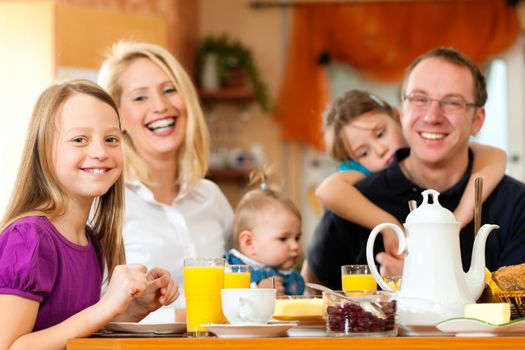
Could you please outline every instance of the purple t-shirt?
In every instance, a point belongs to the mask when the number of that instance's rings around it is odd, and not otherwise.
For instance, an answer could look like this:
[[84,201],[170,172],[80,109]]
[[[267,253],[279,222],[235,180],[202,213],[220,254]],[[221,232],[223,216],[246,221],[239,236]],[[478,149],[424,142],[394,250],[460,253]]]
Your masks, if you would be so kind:
[[69,241],[57,230],[47,217],[41,216],[30,216],[19,219],[7,227],[0,235],[0,294],[10,294],[37,301],[40,305],[33,331],[44,329],[57,324],[84,309],[96,303],[100,298],[102,276],[99,258],[93,245],[88,235],[89,244],[85,246],[80,246]]

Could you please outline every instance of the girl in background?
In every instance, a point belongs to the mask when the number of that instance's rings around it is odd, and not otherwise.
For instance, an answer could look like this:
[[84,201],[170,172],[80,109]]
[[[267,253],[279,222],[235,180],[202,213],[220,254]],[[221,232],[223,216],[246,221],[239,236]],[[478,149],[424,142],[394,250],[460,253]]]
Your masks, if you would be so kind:
[[[139,265],[123,265],[124,259],[121,231],[123,196],[122,161],[120,122],[116,106],[108,94],[90,81],[79,80],[53,85],[44,91],[35,105],[15,186],[5,214],[0,224],[0,326],[0,349],[66,349],[66,339],[87,336],[113,320],[138,321],[150,311],[173,301],[177,296],[177,288],[166,271],[155,269],[147,273],[146,267]],[[109,284],[104,295],[100,297],[103,272],[107,267]],[[86,224],[93,204],[93,213],[89,225]]]
[[229,264],[246,264],[250,266],[251,272],[251,282],[257,284],[258,287],[272,288],[272,278],[275,278],[276,288],[279,295],[285,294],[290,295],[303,294],[305,285],[302,277],[294,267],[300,258],[302,253],[300,238],[302,233],[301,224],[301,215],[294,203],[280,193],[270,188],[267,174],[262,170],[258,170],[251,173],[251,184],[259,184],[260,188],[249,191],[241,199],[235,211],[234,220],[234,238],[237,249],[232,249],[224,256]]
[[[221,257],[231,246],[231,235],[233,212],[226,198],[216,184],[204,178],[208,168],[209,148],[209,135],[196,92],[188,75],[174,57],[164,48],[152,44],[120,41],[113,46],[101,68],[99,80],[116,102],[121,115],[126,163],[124,240],[127,261],[148,266],[162,266],[168,269],[177,283],[183,287],[183,259],[187,257]],[[157,321],[173,321],[173,308],[157,315]],[[174,308],[185,308],[184,298],[178,298]],[[183,319],[183,313],[179,313],[179,320]]]
[[[365,198],[353,185],[365,177],[389,166],[393,160],[395,152],[406,145],[399,121],[399,112],[385,101],[373,94],[358,90],[351,90],[334,100],[325,113],[323,123],[326,148],[330,156],[341,163],[340,168],[341,172],[331,175],[316,189],[316,194],[324,206],[328,208],[340,217],[371,229],[382,222],[390,222],[402,227],[395,217],[379,208]],[[472,220],[474,204],[474,179],[481,176],[484,180],[483,201],[489,196],[504,175],[506,158],[505,153],[495,148],[474,143],[470,145],[476,155],[471,176],[464,195],[454,213],[462,228]],[[383,237],[386,251],[397,256],[397,239],[392,231],[384,230]]]

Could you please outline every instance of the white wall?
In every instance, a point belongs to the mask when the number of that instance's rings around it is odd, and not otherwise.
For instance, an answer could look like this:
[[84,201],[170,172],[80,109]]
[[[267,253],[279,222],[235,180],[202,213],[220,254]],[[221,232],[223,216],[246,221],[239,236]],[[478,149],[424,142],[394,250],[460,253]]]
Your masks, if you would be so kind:
[[516,44],[508,52],[504,53],[501,57],[507,64],[508,79],[507,84],[507,126],[508,158],[507,173],[511,176],[521,181],[525,181],[525,142],[524,138],[525,134],[525,66],[524,68],[525,60],[525,37],[521,34]]
[[33,2],[29,1],[22,4],[15,1],[0,2],[0,45],[1,49],[0,60],[0,124],[0,216],[2,216],[15,180],[33,104],[38,95],[51,81],[54,75],[52,51],[52,8],[50,4],[45,2]]

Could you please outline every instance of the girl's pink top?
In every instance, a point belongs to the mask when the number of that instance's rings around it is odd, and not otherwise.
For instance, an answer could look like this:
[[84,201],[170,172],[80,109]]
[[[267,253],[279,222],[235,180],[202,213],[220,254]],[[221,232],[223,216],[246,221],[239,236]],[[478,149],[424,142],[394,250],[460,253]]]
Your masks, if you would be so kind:
[[84,309],[96,303],[100,298],[102,277],[100,260],[88,234],[88,246],[82,246],[72,243],[65,238],[45,216],[30,216],[19,219],[7,227],[0,235],[0,294],[10,294],[38,302],[39,308],[33,331],[44,329],[57,324]]

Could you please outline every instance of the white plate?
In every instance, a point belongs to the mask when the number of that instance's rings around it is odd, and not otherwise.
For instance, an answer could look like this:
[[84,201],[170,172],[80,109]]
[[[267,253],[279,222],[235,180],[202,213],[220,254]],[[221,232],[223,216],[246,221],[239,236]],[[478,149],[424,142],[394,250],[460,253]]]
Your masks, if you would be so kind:
[[298,324],[295,323],[271,323],[267,324],[248,324],[244,325],[234,324],[204,324],[200,326],[212,332],[220,338],[259,338],[278,337],[285,336],[288,329]]
[[117,332],[140,333],[168,334],[173,333],[186,333],[186,323],[182,322],[168,323],[155,323],[155,324],[127,322],[112,322],[103,327],[107,330]]
[[458,336],[512,336],[525,334],[525,319],[516,320],[500,325],[496,325],[476,319],[468,318],[452,318],[438,323],[436,326],[441,332],[452,333]]

